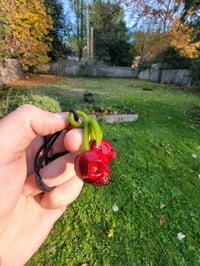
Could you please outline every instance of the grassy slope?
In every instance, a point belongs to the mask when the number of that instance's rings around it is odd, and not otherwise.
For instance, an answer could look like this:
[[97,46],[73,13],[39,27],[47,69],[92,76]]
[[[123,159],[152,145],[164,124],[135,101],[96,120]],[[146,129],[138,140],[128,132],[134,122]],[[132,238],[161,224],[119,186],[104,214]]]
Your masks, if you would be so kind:
[[[139,113],[139,118],[135,123],[109,124],[102,123],[105,138],[112,142],[118,154],[118,160],[112,163],[113,172],[111,177],[112,181],[108,187],[96,188],[89,185],[85,186],[79,199],[71,205],[64,215],[55,225],[54,229],[40,250],[27,265],[81,265],[85,263],[89,265],[131,265],[200,265],[200,257],[199,253],[200,245],[199,213],[200,161],[200,137],[199,124],[192,118],[196,116],[194,107],[199,104],[199,97],[182,91],[173,90],[168,86],[126,79],[97,79],[81,78],[79,79],[64,79],[59,83],[36,89],[41,92],[56,96],[66,110],[70,107],[83,108],[82,93],[88,91],[95,93],[95,104],[105,106],[122,105],[132,109]],[[181,232],[187,237],[182,241],[178,240],[176,235]],[[120,211],[114,212],[112,207],[115,203]],[[109,230],[114,230],[113,237],[108,237]],[[153,88],[153,91],[143,91],[144,87]]]

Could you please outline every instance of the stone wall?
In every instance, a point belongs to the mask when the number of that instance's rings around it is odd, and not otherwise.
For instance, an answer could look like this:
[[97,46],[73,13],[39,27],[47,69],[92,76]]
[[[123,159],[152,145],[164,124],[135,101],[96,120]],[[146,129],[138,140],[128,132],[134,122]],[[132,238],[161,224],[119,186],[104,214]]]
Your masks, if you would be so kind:
[[10,59],[6,59],[1,62],[0,63],[0,85],[7,84],[8,84],[15,81],[23,78],[24,76],[24,74],[21,66],[18,60],[8,58]]

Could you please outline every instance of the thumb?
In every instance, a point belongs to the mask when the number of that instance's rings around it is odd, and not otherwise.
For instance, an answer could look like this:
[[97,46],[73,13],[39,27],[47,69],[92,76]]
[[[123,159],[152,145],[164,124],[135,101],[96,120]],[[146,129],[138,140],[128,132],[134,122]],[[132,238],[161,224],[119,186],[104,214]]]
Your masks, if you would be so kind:
[[0,121],[0,150],[5,151],[0,157],[2,156],[5,160],[13,156],[15,157],[11,159],[18,158],[15,156],[20,156],[21,152],[26,149],[33,139],[38,135],[43,136],[52,134],[56,132],[64,129],[68,126],[67,113],[60,113],[56,114],[45,111],[38,108],[32,105],[25,104],[27,105],[23,105],[5,117]]

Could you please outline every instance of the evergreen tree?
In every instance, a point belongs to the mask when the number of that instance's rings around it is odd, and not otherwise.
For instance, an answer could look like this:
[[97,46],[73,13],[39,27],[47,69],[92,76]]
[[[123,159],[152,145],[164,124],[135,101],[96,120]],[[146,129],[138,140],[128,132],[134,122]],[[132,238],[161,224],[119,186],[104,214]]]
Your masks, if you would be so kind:
[[44,2],[47,9],[48,14],[51,16],[53,22],[53,26],[48,35],[52,41],[51,42],[51,51],[49,51],[49,55],[53,60],[57,60],[57,59],[66,57],[70,52],[70,49],[66,46],[64,42],[65,34],[65,18],[63,4],[58,0],[45,0]]
[[94,28],[94,54],[96,59],[104,62],[111,65],[124,66],[130,66],[132,59],[130,53],[130,45],[128,41],[129,37],[125,22],[124,21],[124,14],[123,10],[121,6],[121,1],[115,1],[113,4],[110,0],[106,2],[101,0],[93,1],[91,8],[91,14],[90,18],[91,24]]

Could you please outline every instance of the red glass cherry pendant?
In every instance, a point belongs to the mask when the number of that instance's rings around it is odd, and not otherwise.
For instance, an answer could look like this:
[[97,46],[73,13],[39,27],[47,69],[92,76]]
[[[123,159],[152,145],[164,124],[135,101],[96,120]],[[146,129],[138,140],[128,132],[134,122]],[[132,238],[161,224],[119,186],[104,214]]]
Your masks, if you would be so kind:
[[102,140],[101,144],[96,144],[95,140],[91,145],[91,149],[88,151],[83,152],[77,155],[76,159],[75,160],[75,170],[78,177],[82,179],[85,183],[87,183],[91,184],[95,186],[104,186],[109,184],[110,183],[109,178],[109,176],[112,171],[109,167],[110,162],[117,159],[117,155],[112,147],[111,143],[105,140]]

